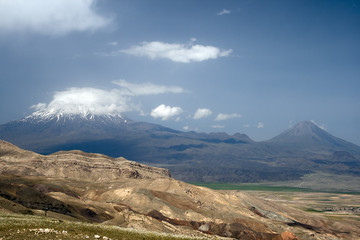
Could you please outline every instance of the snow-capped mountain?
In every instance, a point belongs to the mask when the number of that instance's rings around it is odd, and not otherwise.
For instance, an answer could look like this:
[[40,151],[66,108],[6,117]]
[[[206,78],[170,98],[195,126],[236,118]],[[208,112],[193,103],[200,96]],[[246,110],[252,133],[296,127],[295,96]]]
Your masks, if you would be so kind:
[[114,157],[122,157],[139,162],[168,168],[174,177],[180,179],[188,181],[233,182],[242,182],[264,180],[277,181],[293,179],[297,179],[313,171],[325,171],[333,173],[342,170],[341,174],[360,174],[360,147],[335,137],[310,122],[304,122],[268,141],[262,142],[255,142],[244,134],[229,135],[225,133],[213,133],[181,132],[155,124],[132,121],[119,112],[104,113],[88,109],[84,111],[70,112],[63,109],[53,109],[48,107],[43,108],[20,120],[0,125],[0,139],[8,141],[25,149],[44,154],[49,154],[57,151],[78,149],[87,152],[101,153]]
[[[66,149],[73,149],[72,144],[79,144],[84,142],[95,141],[106,139],[113,139],[128,135],[129,124],[134,123],[120,112],[114,112],[103,114],[98,114],[89,110],[70,113],[62,109],[44,108],[33,113],[20,120],[10,122],[0,126],[0,139],[6,140],[18,145],[26,149],[35,151],[41,153],[51,153],[55,151]],[[90,149],[82,149],[90,151]]]
[[27,122],[42,122],[55,121],[59,122],[79,120],[79,119],[93,121],[116,121],[119,123],[123,122],[124,123],[128,123],[129,119],[125,117],[122,113],[114,111],[109,113],[99,114],[95,113],[89,109],[87,109],[84,111],[80,111],[73,113],[66,111],[62,109],[48,108],[44,108],[46,109],[39,110],[24,118],[20,121]]

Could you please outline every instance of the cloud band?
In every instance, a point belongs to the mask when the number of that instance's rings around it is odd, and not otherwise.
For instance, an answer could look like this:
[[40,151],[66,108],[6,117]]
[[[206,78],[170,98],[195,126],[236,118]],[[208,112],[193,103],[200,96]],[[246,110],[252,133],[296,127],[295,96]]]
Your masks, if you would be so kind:
[[227,50],[220,50],[219,48],[212,46],[206,46],[197,44],[188,46],[184,44],[168,43],[157,41],[151,42],[143,42],[137,46],[133,46],[129,49],[121,50],[121,52],[136,56],[145,57],[152,59],[168,59],[174,62],[186,63],[195,62],[199,62],[211,59],[216,59],[220,57],[224,57],[229,55],[232,51],[231,49]]

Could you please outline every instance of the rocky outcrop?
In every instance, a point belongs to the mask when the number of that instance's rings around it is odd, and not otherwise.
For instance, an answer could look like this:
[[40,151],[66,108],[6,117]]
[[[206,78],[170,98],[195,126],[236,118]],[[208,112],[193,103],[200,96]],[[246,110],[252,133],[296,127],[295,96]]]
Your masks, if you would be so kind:
[[282,233],[274,238],[272,239],[275,240],[301,240],[298,238],[292,233],[288,231],[286,231]]
[[170,178],[170,172],[166,169],[151,167],[121,158],[113,158],[100,154],[90,153],[86,153],[78,150],[66,152],[59,152],[49,155],[41,155],[22,150],[11,144],[4,141],[0,141],[0,174],[17,175],[23,175],[56,177],[65,178],[82,179],[100,181],[108,181],[115,180],[119,178],[147,179]]

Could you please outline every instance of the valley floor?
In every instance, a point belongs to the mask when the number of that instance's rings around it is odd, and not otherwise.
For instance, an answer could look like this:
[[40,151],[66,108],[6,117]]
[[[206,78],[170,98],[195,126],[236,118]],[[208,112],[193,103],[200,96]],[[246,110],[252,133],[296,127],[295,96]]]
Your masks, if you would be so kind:
[[360,224],[360,194],[329,193],[313,192],[284,192],[262,191],[247,191],[251,193],[250,194],[268,201],[276,202],[302,210],[307,212],[311,212],[320,215],[329,219],[345,222],[358,225]]

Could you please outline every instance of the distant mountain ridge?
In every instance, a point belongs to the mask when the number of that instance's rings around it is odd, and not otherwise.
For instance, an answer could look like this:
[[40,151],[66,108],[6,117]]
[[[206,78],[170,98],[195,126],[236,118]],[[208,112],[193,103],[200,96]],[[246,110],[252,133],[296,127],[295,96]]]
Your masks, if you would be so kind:
[[[184,132],[149,123],[132,121],[122,114],[96,114],[89,112],[83,112],[75,114],[39,111],[23,119],[0,125],[0,139],[8,141],[22,148],[44,154],[50,154],[57,151],[70,150],[79,150],[105,154],[115,158],[122,157],[149,165],[168,168],[175,178],[186,181],[201,182],[241,182],[280,181],[300,178],[304,175],[316,171],[323,171],[335,173],[360,175],[360,147],[341,139],[334,137],[311,122],[302,122],[268,141],[256,142],[244,134],[209,133]],[[339,160],[341,167],[336,165]]]

